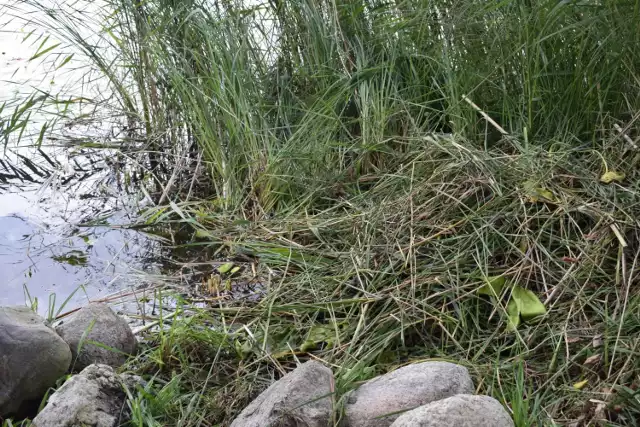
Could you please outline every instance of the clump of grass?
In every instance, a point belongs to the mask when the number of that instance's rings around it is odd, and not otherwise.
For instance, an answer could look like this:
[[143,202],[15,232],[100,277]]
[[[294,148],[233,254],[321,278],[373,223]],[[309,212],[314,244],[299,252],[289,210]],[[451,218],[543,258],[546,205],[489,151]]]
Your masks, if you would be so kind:
[[141,100],[140,118],[157,139],[171,135],[170,145],[186,138],[200,147],[208,161],[214,192],[228,209],[251,211],[254,217],[277,213],[293,206],[315,208],[326,197],[325,190],[347,175],[363,176],[383,165],[386,153],[399,147],[396,138],[421,136],[430,132],[451,132],[489,148],[503,136],[477,112],[478,107],[500,127],[526,144],[548,146],[556,140],[596,148],[615,126],[634,129],[639,94],[637,68],[640,58],[636,34],[639,3],[607,1],[595,6],[551,1],[485,3],[481,1],[354,1],[230,2],[214,5],[201,1],[154,1],[141,4],[124,0],[107,1],[115,12],[105,26],[117,37],[121,63],[128,64],[134,92]]

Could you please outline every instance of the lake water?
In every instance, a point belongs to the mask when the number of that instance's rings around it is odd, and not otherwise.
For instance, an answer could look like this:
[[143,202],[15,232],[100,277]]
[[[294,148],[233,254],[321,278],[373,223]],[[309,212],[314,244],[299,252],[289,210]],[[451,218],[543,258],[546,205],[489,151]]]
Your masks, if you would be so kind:
[[[117,126],[110,118],[100,119],[95,114],[88,121],[62,122],[55,131],[56,139],[45,138],[40,148],[36,147],[41,125],[48,116],[37,114],[31,117],[32,123],[18,144],[13,137],[0,153],[0,306],[21,304],[38,298],[40,312],[46,311],[49,298],[55,294],[57,305],[78,288],[67,309],[125,288],[140,285],[145,273],[159,271],[154,261],[159,247],[149,235],[120,227],[135,221],[144,199],[135,189],[128,188],[123,178],[126,161],[114,151],[80,148],[73,142],[80,138],[103,142],[117,137]],[[38,50],[48,32],[36,23],[42,17],[30,9],[18,14],[13,0],[0,0],[0,105],[7,101],[7,106],[0,116],[0,120],[12,112],[14,107],[28,98],[36,90],[88,98],[105,97],[106,84],[87,74],[86,64],[78,54],[60,70],[55,68],[73,49],[63,44],[38,60],[28,61]],[[53,45],[56,41],[52,36],[45,46]],[[24,42],[25,35],[34,30],[33,34]],[[92,13],[85,8],[84,13]]]

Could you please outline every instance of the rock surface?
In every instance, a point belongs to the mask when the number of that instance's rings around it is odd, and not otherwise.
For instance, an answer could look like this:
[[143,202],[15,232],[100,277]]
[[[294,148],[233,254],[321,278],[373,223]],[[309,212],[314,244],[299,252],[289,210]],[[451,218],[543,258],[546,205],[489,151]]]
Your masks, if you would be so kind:
[[57,380],[66,373],[71,361],[71,352],[68,345],[50,328],[45,325],[43,319],[26,307],[0,307],[0,417],[18,411],[23,403],[32,400],[40,400],[45,394],[48,388],[54,386]]
[[116,427],[128,421],[129,416],[126,405],[126,395],[123,388],[123,382],[131,390],[135,388],[135,384],[142,381],[136,376],[118,376],[109,365],[90,365],[79,374],[72,377],[50,397],[46,406],[33,420],[32,427]]
[[[104,364],[114,367],[118,367],[125,363],[128,355],[135,352],[137,342],[129,326],[125,320],[114,313],[110,307],[105,304],[93,303],[81,309],[69,319],[64,321],[56,327],[56,331],[69,346],[73,355],[72,367],[73,371],[79,371],[94,363]],[[88,341],[102,343],[101,347]],[[80,351],[78,354],[78,348],[81,341]],[[89,332],[83,337],[86,331]]]
[[348,427],[389,427],[398,416],[398,412],[416,408],[425,404],[459,394],[468,394],[473,393],[473,382],[466,368],[452,363],[435,361],[409,365],[370,380],[360,387],[349,394],[345,407],[346,423]]
[[514,424],[511,417],[499,402],[493,398],[488,396],[457,395],[442,400],[436,401],[405,413],[398,417],[391,427],[513,427]]
[[310,361],[301,365],[273,384],[248,405],[232,423],[230,427],[328,427],[332,414],[332,396],[331,398],[333,376],[332,371],[316,361]]

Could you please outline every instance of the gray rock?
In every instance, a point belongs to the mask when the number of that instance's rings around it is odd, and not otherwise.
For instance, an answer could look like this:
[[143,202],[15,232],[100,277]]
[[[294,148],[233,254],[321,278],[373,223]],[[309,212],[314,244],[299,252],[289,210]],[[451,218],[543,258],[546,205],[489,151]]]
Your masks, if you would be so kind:
[[273,384],[248,405],[232,423],[230,427],[325,427],[329,426],[333,409],[331,393],[332,389],[333,376],[331,370],[316,361],[310,361],[301,365]]
[[[81,309],[69,319],[64,321],[56,327],[56,331],[69,346],[73,354],[72,369],[77,372],[94,363],[104,364],[114,367],[118,367],[125,363],[128,355],[135,352],[137,342],[129,326],[125,320],[114,313],[107,304],[93,303]],[[101,347],[88,341],[102,343]],[[80,353],[78,350],[80,342]]]
[[513,427],[514,424],[510,415],[497,400],[488,396],[458,395],[431,403],[405,413],[398,417],[391,427]]
[[43,319],[26,307],[0,307],[0,417],[19,410],[23,403],[32,400],[41,400],[48,388],[54,386],[57,380],[66,373],[71,361],[71,352],[68,345],[50,328],[45,325]]
[[126,395],[122,384],[134,390],[136,382],[142,381],[137,377],[133,376],[121,377],[114,372],[113,368],[107,365],[90,365],[79,374],[72,377],[50,397],[46,406],[33,420],[32,427],[86,427],[116,427],[128,421],[129,415],[126,405]]
[[398,412],[416,408],[431,402],[449,397],[458,394],[466,394],[473,393],[473,383],[466,368],[452,363],[434,361],[414,364],[406,366],[371,380],[349,394],[345,408],[346,422],[348,427],[388,427],[399,416]]

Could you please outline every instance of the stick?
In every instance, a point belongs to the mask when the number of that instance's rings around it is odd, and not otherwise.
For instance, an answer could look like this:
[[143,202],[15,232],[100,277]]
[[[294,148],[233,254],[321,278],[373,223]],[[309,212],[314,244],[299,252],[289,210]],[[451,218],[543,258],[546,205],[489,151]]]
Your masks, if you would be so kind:
[[622,248],[626,248],[628,245],[618,228],[615,224],[611,224],[610,227],[617,238]]
[[462,98],[465,101],[470,105],[478,112],[491,124],[503,135],[508,135],[508,132],[507,132],[496,122],[487,114],[482,110],[472,101],[465,95],[463,95]]
[[637,150],[639,148],[638,147],[635,143],[625,132],[618,124],[614,124],[614,127],[620,134],[625,140],[628,144],[630,144],[633,148]]

